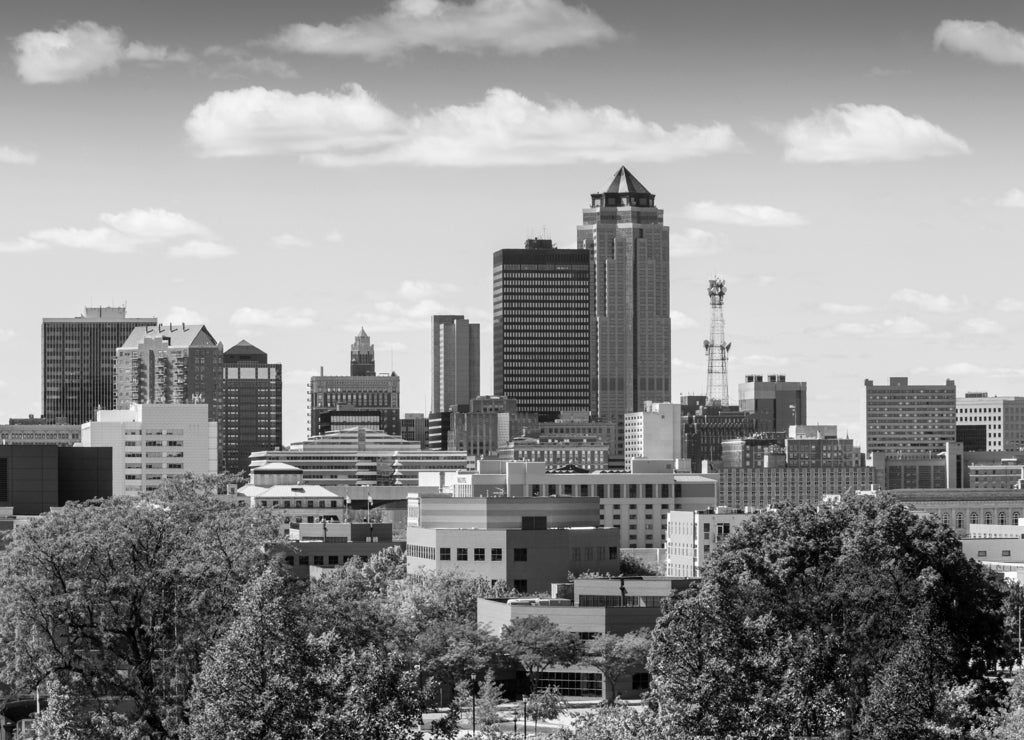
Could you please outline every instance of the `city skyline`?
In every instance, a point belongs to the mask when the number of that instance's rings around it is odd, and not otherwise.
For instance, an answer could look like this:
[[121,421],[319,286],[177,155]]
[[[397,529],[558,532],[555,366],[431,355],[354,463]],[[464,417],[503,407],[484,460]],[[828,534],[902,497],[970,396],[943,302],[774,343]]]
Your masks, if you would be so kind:
[[835,424],[863,443],[864,379],[906,376],[918,384],[956,380],[957,390],[1024,396],[1024,350],[1006,340],[1024,327],[1024,305],[1012,276],[1012,253],[1024,221],[1021,141],[1024,9],[997,2],[960,3],[929,0],[836,7],[807,2],[624,5],[602,2],[345,3],[239,4],[176,3],[173,11],[130,2],[48,1],[0,9],[9,52],[0,63],[0,90],[9,113],[0,129],[0,192],[7,207],[0,228],[4,289],[0,303],[0,420],[39,413],[41,317],[78,315],[84,306],[127,304],[129,315],[204,324],[225,347],[249,339],[284,365],[284,443],[305,437],[305,387],[311,375],[346,373],[352,336],[364,326],[377,346],[377,370],[402,376],[404,413],[429,410],[430,315],[461,314],[481,326],[481,392],[491,390],[491,254],[542,235],[571,250],[580,210],[623,164],[656,194],[673,237],[671,271],[673,376],[670,400],[703,390],[709,316],[705,286],[715,274],[727,280],[726,335],[732,343],[730,394],[746,374],[784,373],[808,383],[808,422]]

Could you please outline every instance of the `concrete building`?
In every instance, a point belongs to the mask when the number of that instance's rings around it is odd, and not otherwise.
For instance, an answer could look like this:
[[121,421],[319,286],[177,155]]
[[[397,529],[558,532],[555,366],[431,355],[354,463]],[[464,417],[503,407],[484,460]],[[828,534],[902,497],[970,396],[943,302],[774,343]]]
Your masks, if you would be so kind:
[[661,459],[682,459],[682,438],[681,405],[667,402],[656,403],[645,401],[642,410],[624,414],[624,440],[626,461],[638,458]]
[[690,460],[692,472],[700,472],[706,467],[716,467],[722,458],[722,443],[726,440],[749,437],[757,431],[757,420],[754,415],[740,410],[738,406],[725,406],[708,403],[706,396],[680,396],[682,434],[682,458]]
[[224,401],[221,425],[224,453],[222,469],[232,473],[247,471],[250,453],[258,450],[279,449],[282,444],[282,368],[280,364],[270,364],[265,352],[243,340],[223,354]]
[[983,525],[987,528],[994,525],[1003,526],[1017,522],[1024,512],[1024,490],[1000,490],[951,488],[939,490],[933,489],[899,489],[886,491],[896,500],[914,510],[929,514],[953,529],[961,538],[970,534],[970,525]]
[[943,451],[945,443],[956,441],[956,389],[954,381],[948,380],[942,385],[910,385],[907,377],[891,377],[888,385],[877,385],[871,380],[865,380],[866,400],[866,454],[880,452],[890,456],[930,454],[937,454]]
[[372,377],[376,375],[375,364],[375,351],[371,339],[362,327],[356,336],[350,351],[350,375],[354,377]]
[[55,420],[46,418],[36,418],[31,415],[26,418],[10,418],[8,424],[0,426],[0,445],[41,444],[63,446],[72,446],[79,443],[81,438],[81,424],[68,424],[64,419]]
[[343,421],[345,417],[359,420],[358,423],[391,435],[401,435],[400,402],[400,377],[394,373],[371,376],[326,376],[321,368],[320,375],[311,377],[308,385],[307,404],[307,415],[310,436],[324,434],[355,424]]
[[1006,579],[1021,583],[1024,578],[1024,521],[1015,521],[1007,524],[969,524],[966,536],[961,536],[961,545],[965,557],[975,560],[991,570],[1001,573]]
[[451,471],[464,471],[469,460],[465,452],[422,450],[419,444],[375,430],[358,427],[352,427],[291,444],[284,450],[254,452],[250,457],[250,468],[258,468],[268,463],[277,462],[288,464],[301,469],[305,483],[328,486],[369,484],[374,485],[417,485],[420,472]]
[[142,492],[156,490],[165,479],[192,474],[217,474],[217,452],[218,424],[208,420],[208,405],[176,403],[171,404],[132,404],[128,410],[99,411],[97,420],[82,425],[82,447],[111,447],[112,473],[112,491],[114,496],[137,495]]
[[718,475],[719,487],[718,506],[743,509],[748,508],[763,509],[773,505],[818,503],[824,495],[838,495],[868,488],[877,483],[878,469],[871,467],[763,467],[759,468],[722,468]]
[[567,438],[555,439],[548,437],[518,437],[511,440],[504,446],[498,449],[496,456],[498,460],[536,462],[544,463],[548,471],[570,468],[586,471],[605,470],[608,466],[608,445],[597,438]]
[[592,298],[591,412],[599,417],[619,421],[625,414],[640,410],[644,401],[668,401],[671,396],[671,353],[669,229],[663,222],[663,212],[655,206],[655,196],[622,166],[603,191],[592,194],[590,207],[583,210],[583,224],[577,227],[577,247],[590,253]]
[[428,418],[422,413],[406,413],[401,419],[402,439],[419,443],[422,449],[429,449]]
[[537,414],[541,420],[550,421],[566,410],[589,411],[591,400],[591,271],[589,254],[581,250],[557,250],[550,239],[526,240],[524,249],[506,249],[495,251],[493,258],[493,338],[494,394],[515,399],[521,412]]
[[735,529],[753,517],[754,513],[722,507],[700,511],[675,511],[669,513],[666,546],[666,576],[681,578],[700,578],[704,567],[713,553]]
[[489,460],[478,461],[476,471],[454,473],[445,479],[444,490],[459,499],[500,493],[509,497],[595,497],[600,500],[601,525],[619,528],[619,543],[622,548],[659,548],[664,546],[667,513],[672,510],[704,509],[716,505],[716,481],[712,477],[675,472],[673,461],[637,459],[632,462],[630,472],[548,472],[546,464]]
[[786,467],[786,459],[785,440],[780,438],[782,434],[771,432],[759,432],[750,436],[738,439],[724,440],[721,444],[722,450],[721,454],[720,469],[733,468],[751,468]]
[[434,315],[431,322],[432,352],[432,413],[449,412],[453,407],[468,406],[472,399],[480,396],[480,325],[468,322],[462,315]]
[[0,507],[12,509],[12,516],[29,516],[43,514],[55,507],[63,506],[70,501],[82,501],[95,498],[109,498],[112,493],[112,450],[104,448],[88,449],[47,444],[0,445]]
[[112,409],[116,407],[116,351],[137,327],[157,325],[156,317],[129,318],[125,306],[115,307],[86,307],[82,315],[74,318],[43,318],[41,331],[42,353],[42,416],[51,419],[63,418],[68,424],[79,425],[93,419],[96,409]]
[[287,545],[272,547],[272,551],[278,551],[294,575],[304,579],[309,578],[312,569],[328,569],[340,566],[354,559],[365,562],[378,553],[392,547],[404,548],[404,544],[392,541],[391,524],[379,523],[318,521],[314,523],[292,523],[288,529]]
[[958,436],[962,427],[968,429],[983,427],[984,445],[983,450],[998,452],[1015,452],[1024,451],[1024,397],[991,397],[986,393],[967,393],[964,398],[956,398],[956,429]]
[[771,432],[786,432],[790,426],[807,424],[807,393],[806,382],[787,381],[786,375],[747,375],[744,382],[739,384],[739,409],[756,417],[758,431]]
[[550,422],[542,422],[538,424],[536,435],[543,439],[594,438],[608,445],[608,468],[621,471],[625,466],[624,430],[623,425],[614,420],[592,419],[587,412],[563,412],[558,419]]
[[619,535],[618,530],[600,525],[600,502],[594,497],[508,497],[422,498],[411,493],[408,503],[407,560],[409,570],[455,571],[497,582],[505,582],[517,591],[524,594],[547,590],[551,584],[564,581],[567,573],[598,572],[619,572]]
[[519,412],[517,401],[511,398],[492,396],[479,396],[471,400],[468,410],[450,411],[448,437],[445,449],[465,451],[470,457],[480,457],[494,454],[514,437],[535,432],[538,422],[537,414]]
[[786,464],[790,467],[864,467],[864,459],[858,447],[854,445],[852,439],[838,437],[837,427],[832,425],[790,426],[785,442],[785,450]]

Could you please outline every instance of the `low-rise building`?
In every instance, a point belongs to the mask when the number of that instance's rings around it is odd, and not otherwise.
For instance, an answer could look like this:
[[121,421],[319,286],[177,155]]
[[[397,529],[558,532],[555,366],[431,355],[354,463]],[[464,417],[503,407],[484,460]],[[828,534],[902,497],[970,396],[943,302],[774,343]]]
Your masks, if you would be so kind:
[[668,532],[666,544],[666,576],[682,578],[700,578],[705,564],[714,552],[735,529],[753,517],[755,513],[720,507],[701,511],[682,511],[670,512],[668,516]]
[[274,546],[295,575],[304,578],[310,577],[310,567],[323,568],[337,567],[355,559],[365,562],[374,555],[388,548],[403,545],[392,541],[392,531],[390,523],[360,522],[339,522],[322,520],[314,522],[292,522],[288,528],[287,545]]
[[112,493],[112,454],[110,448],[87,448],[36,444],[37,445],[0,445],[0,507],[10,508],[13,516],[28,516],[41,514],[72,501],[82,501],[95,498],[109,498]]
[[31,415],[26,418],[11,418],[8,424],[0,426],[0,445],[39,444],[66,446],[72,446],[81,442],[81,424],[69,424],[63,419],[38,418]]
[[825,495],[839,495],[857,490],[868,489],[877,482],[877,469],[870,467],[763,467],[759,468],[723,468],[719,474],[719,490],[718,505],[742,509],[746,508],[763,509],[773,505],[816,503]]
[[570,466],[585,471],[603,470],[608,468],[608,444],[599,438],[591,437],[578,438],[518,437],[511,440],[497,451],[496,459],[510,461],[541,462],[550,471]]
[[1024,512],[1024,491],[1009,489],[1000,490],[990,489],[955,489],[900,489],[886,491],[896,500],[914,510],[927,513],[949,526],[961,537],[970,535],[970,525],[999,526],[1011,525],[1019,520]]

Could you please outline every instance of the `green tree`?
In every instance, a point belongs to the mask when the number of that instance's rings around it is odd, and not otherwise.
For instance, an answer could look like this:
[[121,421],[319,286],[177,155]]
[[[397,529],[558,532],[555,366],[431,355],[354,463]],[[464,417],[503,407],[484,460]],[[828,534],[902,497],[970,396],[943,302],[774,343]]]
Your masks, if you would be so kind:
[[426,622],[407,645],[410,658],[419,664],[425,676],[433,679],[442,690],[452,690],[460,679],[473,673],[483,674],[489,667],[503,663],[499,640],[477,624],[457,621]]
[[540,691],[536,691],[526,698],[526,715],[534,721],[534,731],[536,734],[539,720],[544,719],[557,719],[565,708],[565,703],[557,689],[548,687]]
[[529,616],[514,619],[502,629],[501,645],[504,652],[521,665],[528,675],[531,689],[535,688],[537,675],[552,665],[571,665],[577,663],[582,656],[582,645],[577,635],[561,630],[548,618],[541,616]]
[[553,740],[665,740],[666,736],[660,734],[657,729],[656,715],[647,708],[636,708],[617,702],[599,708],[596,712],[574,716],[570,727],[559,729],[551,736]]
[[[660,717],[670,735],[696,734],[816,735],[857,728],[871,737],[903,737],[914,724],[941,723],[943,702],[950,688],[977,681],[983,695],[999,691],[997,685],[981,681],[1003,654],[1002,597],[998,577],[963,556],[958,538],[944,525],[916,515],[886,497],[856,496],[830,508],[790,507],[759,515],[731,536],[712,558],[700,584],[673,597],[653,634],[649,666]],[[976,704],[991,703],[992,696],[978,696]]]
[[189,477],[171,482],[152,495],[68,505],[19,530],[0,556],[0,680],[13,692],[30,693],[49,682],[64,698],[64,719],[82,736],[163,738],[177,736],[186,719],[183,706],[206,649],[228,628],[238,596],[245,584],[265,567],[264,545],[275,537],[276,525],[267,512],[238,506],[234,498],[216,495],[219,479]]
[[606,702],[610,704],[615,700],[615,683],[624,676],[644,669],[650,645],[650,632],[646,630],[638,630],[622,635],[605,633],[590,641],[585,647],[585,660],[600,671],[604,679],[604,692]]
[[659,575],[658,570],[636,555],[627,552],[620,555],[619,563],[620,569],[620,574],[626,576],[655,576]]

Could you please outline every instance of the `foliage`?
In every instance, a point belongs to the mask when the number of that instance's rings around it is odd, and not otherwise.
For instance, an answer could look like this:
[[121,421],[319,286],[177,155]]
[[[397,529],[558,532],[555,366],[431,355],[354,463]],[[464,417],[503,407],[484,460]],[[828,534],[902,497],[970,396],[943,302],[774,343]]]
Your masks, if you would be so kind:
[[658,733],[655,715],[649,709],[634,709],[627,705],[616,702],[602,707],[596,712],[574,716],[570,728],[561,728],[552,735],[552,740],[662,740],[666,737]]
[[620,570],[620,574],[626,576],[655,576],[659,575],[658,570],[636,555],[627,552],[621,554],[619,560]]
[[557,689],[548,687],[540,691],[534,692],[526,698],[526,715],[534,721],[535,731],[539,720],[544,719],[556,719],[565,710],[566,706],[564,701]]
[[519,663],[528,674],[531,687],[535,686],[536,676],[551,665],[571,665],[579,661],[582,656],[582,645],[577,635],[562,630],[546,617],[540,616],[530,616],[512,619],[511,624],[504,627],[501,638],[501,645],[504,652]]
[[979,695],[970,702],[983,711],[998,691],[998,685],[981,680],[1002,655],[1001,593],[997,577],[963,556],[957,536],[937,522],[917,517],[891,499],[849,496],[834,508],[792,507],[758,515],[726,541],[712,558],[702,583],[673,597],[655,630],[649,667],[664,729],[671,736],[693,734],[821,735],[854,728],[864,737],[916,737],[922,726],[961,721],[965,713],[942,713],[951,689],[975,682]]
[[605,681],[605,697],[608,704],[615,700],[615,685],[620,678],[628,674],[644,669],[650,645],[650,632],[646,630],[638,630],[622,635],[607,633],[601,634],[586,645],[585,658],[588,663],[600,671]]
[[0,558],[0,680],[16,692],[28,693],[48,682],[61,698],[62,720],[80,735],[119,738],[176,736],[185,719],[183,701],[200,666],[204,650],[228,628],[239,592],[266,564],[263,545],[273,537],[277,526],[264,511],[238,507],[235,500],[216,495],[219,478],[178,478],[155,493],[138,498],[120,498],[82,504],[72,503],[19,530]]

